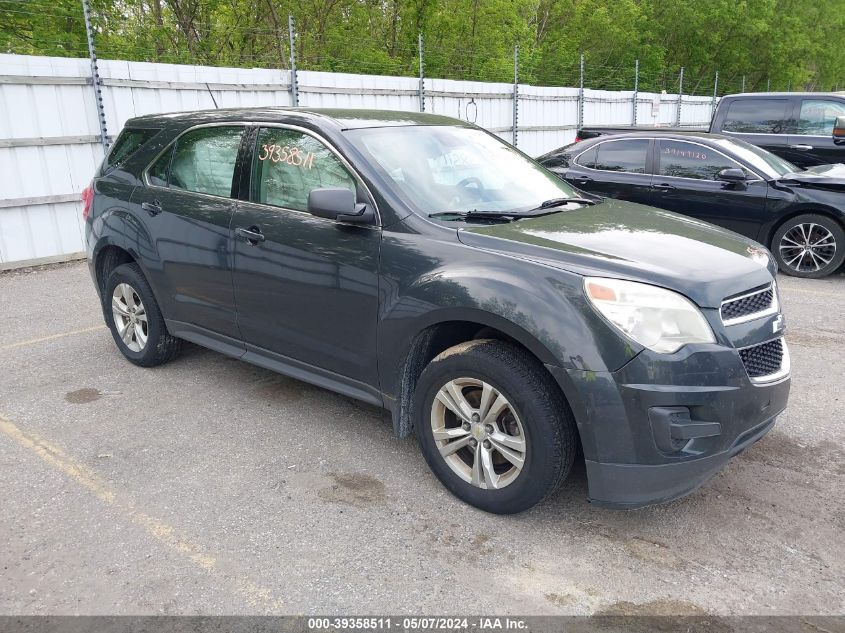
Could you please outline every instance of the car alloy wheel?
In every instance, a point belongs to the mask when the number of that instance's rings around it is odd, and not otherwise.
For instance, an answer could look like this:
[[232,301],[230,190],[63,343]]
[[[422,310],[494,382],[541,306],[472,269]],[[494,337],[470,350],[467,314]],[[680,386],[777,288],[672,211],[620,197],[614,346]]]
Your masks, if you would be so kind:
[[790,228],[783,235],[778,246],[781,259],[789,268],[799,273],[814,273],[829,265],[836,255],[837,245],[835,237],[832,232],[822,225],[814,223],[801,223]]
[[464,377],[451,380],[440,388],[432,404],[430,421],[433,437],[440,454],[454,473],[473,486],[484,489],[501,489],[513,483],[521,473],[526,457],[527,444],[521,421],[506,397],[488,383],[477,379]]
[[128,283],[120,283],[115,288],[112,295],[112,312],[117,332],[124,345],[133,352],[141,352],[146,346],[149,334],[149,327],[146,310],[137,292]]

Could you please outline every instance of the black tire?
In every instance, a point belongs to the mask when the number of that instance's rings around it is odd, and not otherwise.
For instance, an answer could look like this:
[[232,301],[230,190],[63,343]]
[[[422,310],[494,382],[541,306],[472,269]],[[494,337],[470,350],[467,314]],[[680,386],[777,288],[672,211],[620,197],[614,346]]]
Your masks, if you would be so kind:
[[[111,331],[117,347],[130,362],[143,367],[153,367],[170,361],[177,355],[181,347],[181,340],[173,336],[168,332],[162,315],[149,284],[138,265],[133,262],[116,267],[106,279],[102,300],[105,320]],[[138,351],[133,350],[121,339],[112,309],[112,296],[119,284],[128,284],[135,292],[146,312],[146,321],[147,339],[142,349]]]
[[[774,234],[771,245],[771,250],[781,272],[792,276],[815,279],[824,277],[838,270],[845,260],[845,232],[837,221],[827,216],[816,214],[804,214],[790,219],[783,223]],[[802,235],[799,227],[809,227],[815,224],[814,235],[816,239],[829,233],[833,241],[823,242],[832,246],[825,246],[823,251],[817,251],[819,255],[830,260],[827,264],[815,269],[819,262],[809,253],[795,264],[795,257],[800,255],[801,249],[793,245],[795,234]]]
[[[523,349],[504,341],[485,339],[459,344],[443,352],[430,362],[419,378],[414,395],[413,415],[415,431],[424,456],[431,470],[449,491],[462,500],[485,511],[498,514],[511,514],[524,511],[539,503],[556,490],[569,473],[576,453],[577,433],[573,416],[557,385],[537,360]],[[508,400],[524,432],[524,465],[510,483],[498,489],[477,487],[457,474],[441,454],[435,439],[431,422],[437,394],[444,385],[459,378],[479,380],[491,386]],[[503,467],[512,467],[503,461]]]

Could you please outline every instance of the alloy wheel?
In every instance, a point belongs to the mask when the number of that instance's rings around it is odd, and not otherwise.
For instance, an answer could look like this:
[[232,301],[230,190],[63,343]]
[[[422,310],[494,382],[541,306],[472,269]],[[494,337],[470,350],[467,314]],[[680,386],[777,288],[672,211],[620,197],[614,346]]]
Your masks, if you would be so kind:
[[822,225],[814,223],[796,224],[784,233],[780,241],[779,248],[782,261],[791,269],[800,273],[811,273],[816,272],[829,265],[836,255],[837,245],[836,240],[832,232]]
[[114,322],[121,340],[132,352],[139,352],[143,350],[148,340],[149,328],[146,310],[137,292],[128,283],[120,283],[115,288],[112,295],[112,310]]
[[465,481],[476,487],[484,489],[500,489],[514,482],[521,472],[525,463],[527,444],[522,423],[508,399],[490,384],[477,379],[464,377],[451,380],[439,389],[432,405],[431,416],[431,427],[436,446],[449,467]]

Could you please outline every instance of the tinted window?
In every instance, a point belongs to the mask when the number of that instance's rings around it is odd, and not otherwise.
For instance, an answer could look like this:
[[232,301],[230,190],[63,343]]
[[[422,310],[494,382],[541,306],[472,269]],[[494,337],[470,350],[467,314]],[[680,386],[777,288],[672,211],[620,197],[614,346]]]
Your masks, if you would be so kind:
[[711,148],[696,144],[680,141],[660,141],[659,160],[660,167],[659,174],[666,176],[713,180],[721,170],[731,168],[742,168],[739,164]]
[[819,135],[828,136],[832,135],[835,119],[839,116],[845,116],[845,102],[819,99],[802,100],[797,133],[803,135]]
[[744,133],[763,133],[780,134],[785,133],[785,122],[787,118],[787,108],[790,102],[785,99],[740,99],[731,102],[723,125],[724,131]]
[[243,127],[210,127],[195,130],[184,135],[178,140],[172,158],[169,177],[170,187],[195,192],[225,197],[230,197],[236,160],[243,131]]
[[637,173],[646,173],[646,160],[649,144],[648,139],[633,139],[629,140],[611,141],[597,145],[598,154],[594,169],[609,171]]
[[148,172],[149,180],[151,184],[166,187],[168,179],[168,171],[170,164],[170,160],[173,153],[172,145],[167,151],[162,154],[150,168]]
[[595,146],[590,149],[577,156],[574,162],[579,165],[590,168],[594,168],[595,166],[597,155],[597,147]]
[[110,151],[106,162],[108,166],[113,166],[129,157],[133,154],[145,143],[158,133],[159,129],[133,129],[125,128],[121,133]]
[[561,151],[547,155],[537,160],[548,169],[567,167],[570,165],[571,155],[571,150],[567,149],[566,151]]
[[279,128],[264,128],[259,131],[253,162],[251,199],[257,202],[306,212],[308,196],[312,189],[327,187],[356,190],[355,181],[334,153],[312,136],[295,131]]

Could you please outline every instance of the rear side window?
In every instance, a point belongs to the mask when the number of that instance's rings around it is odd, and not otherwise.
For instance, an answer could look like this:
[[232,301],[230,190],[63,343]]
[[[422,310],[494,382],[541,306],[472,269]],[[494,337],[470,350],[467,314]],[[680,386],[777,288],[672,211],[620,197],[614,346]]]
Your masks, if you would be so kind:
[[[201,128],[185,134],[178,139],[170,163],[168,183],[171,188],[230,198],[235,167],[244,127],[237,127],[217,127]],[[156,170],[161,170],[160,158],[149,172],[152,179]]]
[[595,146],[598,152],[594,168],[598,170],[620,172],[646,174],[646,161],[650,141],[646,139],[629,139],[631,140],[608,141]]
[[595,146],[582,153],[575,158],[574,163],[588,168],[595,168],[595,165],[597,157],[597,147]]
[[259,133],[253,158],[251,194],[251,201],[301,211],[307,211],[308,194],[315,188],[346,188],[356,192],[355,180],[334,153],[321,142],[308,134],[282,128],[262,128]]
[[572,153],[570,149],[563,151],[548,155],[540,162],[548,169],[569,167]]
[[789,99],[739,99],[731,102],[728,107],[728,111],[723,126],[724,131],[739,133],[752,133],[781,134],[786,133],[786,121],[788,117],[787,109],[790,105]]
[[831,136],[836,118],[840,116],[845,116],[845,102],[821,99],[802,100],[797,133],[801,135],[808,135]]
[[661,140],[659,156],[660,166],[659,174],[664,176],[711,180],[715,180],[719,172],[727,168],[742,169],[742,166],[711,148],[696,144],[680,141],[671,141]]
[[124,161],[132,155],[143,145],[159,132],[159,129],[136,129],[124,128],[108,155],[106,163],[107,167],[112,167]]

